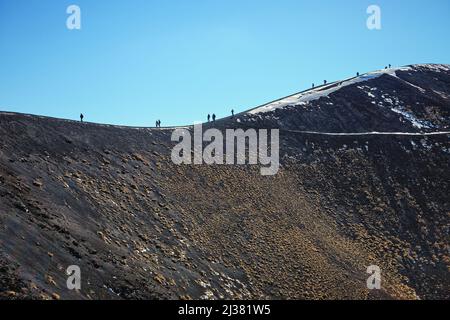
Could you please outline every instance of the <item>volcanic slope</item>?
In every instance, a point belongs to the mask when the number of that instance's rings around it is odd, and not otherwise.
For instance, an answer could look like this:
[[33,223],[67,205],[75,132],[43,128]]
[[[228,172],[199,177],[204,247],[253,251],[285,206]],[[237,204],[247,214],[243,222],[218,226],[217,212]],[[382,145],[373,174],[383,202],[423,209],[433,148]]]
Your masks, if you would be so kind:
[[[313,89],[204,126],[220,128],[280,128],[280,170],[275,176],[261,176],[259,165],[175,165],[171,160],[171,129],[133,128],[86,123],[5,112],[0,113],[0,296],[7,299],[293,299],[450,299],[450,277],[449,269],[450,181],[450,67],[446,65],[414,65],[406,67],[379,71]],[[67,290],[66,268],[75,264],[81,268],[82,290]],[[378,265],[382,272],[382,290],[367,290],[367,269],[370,265]],[[398,134],[373,134],[373,131]]]

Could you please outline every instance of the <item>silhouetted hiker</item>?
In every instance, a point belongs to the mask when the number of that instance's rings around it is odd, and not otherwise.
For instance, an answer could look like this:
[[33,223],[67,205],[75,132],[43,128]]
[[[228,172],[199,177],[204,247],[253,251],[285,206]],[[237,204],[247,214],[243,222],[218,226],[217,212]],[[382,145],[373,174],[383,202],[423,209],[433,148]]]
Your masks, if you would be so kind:
[[357,74],[358,77],[360,75],[358,71]]
[[391,64],[389,64],[389,68],[391,68]]
[[207,116],[207,121],[210,122],[210,119],[211,117],[209,113]]
[[327,83],[327,80],[324,80],[324,85],[328,84]]
[[233,119],[234,117],[234,109],[231,110],[232,116]]
[[315,86],[314,82],[312,85],[312,88],[316,87]]
[[81,112],[80,117],[80,121],[83,122],[84,116]]
[[212,119],[214,123],[216,119],[216,115],[214,114],[213,113],[212,118]]
[[158,128],[158,119],[155,123],[156,128]]
[[158,120],[158,127],[161,128],[161,120]]

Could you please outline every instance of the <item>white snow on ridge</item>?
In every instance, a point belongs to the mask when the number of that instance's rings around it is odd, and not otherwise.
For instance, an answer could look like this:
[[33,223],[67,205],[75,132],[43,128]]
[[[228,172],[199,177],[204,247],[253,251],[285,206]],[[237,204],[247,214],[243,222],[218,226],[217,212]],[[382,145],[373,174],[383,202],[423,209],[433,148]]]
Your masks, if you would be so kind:
[[370,80],[381,76],[385,74],[396,77],[396,71],[409,71],[413,69],[410,67],[401,67],[399,68],[391,68],[367,73],[356,77],[341,81],[334,82],[329,84],[318,87],[299,93],[290,96],[267,104],[248,111],[249,114],[253,114],[264,113],[288,106],[295,106],[305,104],[311,101],[317,100],[323,97],[327,97],[332,93],[337,91],[346,86]]
[[[418,71],[417,68],[426,68],[437,72],[446,71],[450,71],[450,65],[444,64],[416,64],[416,65],[394,68],[389,68],[367,73],[356,77],[341,81],[337,81],[332,83],[301,92],[269,103],[248,111],[249,114],[253,114],[264,113],[288,106],[295,106],[305,104],[311,101],[317,100],[323,97],[326,97],[332,93],[337,91],[343,87],[357,83],[362,82],[379,77],[385,74],[398,78],[396,72],[399,71]],[[401,79],[405,83],[423,92],[426,90]]]

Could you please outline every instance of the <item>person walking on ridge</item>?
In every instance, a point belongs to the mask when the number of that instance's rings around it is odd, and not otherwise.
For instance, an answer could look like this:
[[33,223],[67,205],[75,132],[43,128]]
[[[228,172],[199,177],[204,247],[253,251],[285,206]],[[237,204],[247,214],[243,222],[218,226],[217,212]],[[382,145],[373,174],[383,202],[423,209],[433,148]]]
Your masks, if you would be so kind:
[[212,118],[212,119],[214,123],[216,119],[216,115],[214,114],[213,113]]
[[81,112],[80,117],[80,121],[83,122],[84,116]]
[[208,114],[207,117],[208,124],[210,122],[210,118],[211,118],[210,114]]

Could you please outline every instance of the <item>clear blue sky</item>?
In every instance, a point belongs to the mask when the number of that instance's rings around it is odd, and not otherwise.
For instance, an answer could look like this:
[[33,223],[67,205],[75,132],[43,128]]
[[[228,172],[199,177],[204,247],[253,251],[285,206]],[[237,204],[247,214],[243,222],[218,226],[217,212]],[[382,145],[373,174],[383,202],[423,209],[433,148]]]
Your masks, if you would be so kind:
[[[330,81],[381,68],[388,64],[401,65],[416,63],[450,63],[450,0],[394,0],[325,0],[321,1],[283,0],[62,0],[0,0],[0,109],[72,119],[77,119],[80,112],[84,113],[87,121],[140,126],[153,126],[156,119],[160,117],[163,125],[179,125],[205,119],[207,113],[216,113],[218,117],[227,116],[233,107],[237,112],[309,87],[312,82],[319,83],[326,79]],[[366,9],[371,4],[380,5],[382,12],[382,30],[372,32],[366,28]],[[69,31],[66,27],[66,8],[72,4],[80,5],[82,15],[82,29]]]

